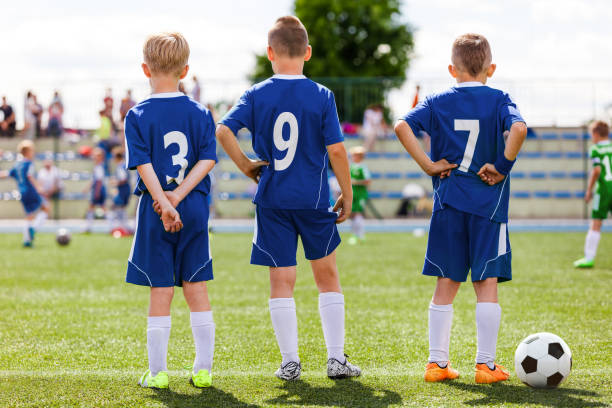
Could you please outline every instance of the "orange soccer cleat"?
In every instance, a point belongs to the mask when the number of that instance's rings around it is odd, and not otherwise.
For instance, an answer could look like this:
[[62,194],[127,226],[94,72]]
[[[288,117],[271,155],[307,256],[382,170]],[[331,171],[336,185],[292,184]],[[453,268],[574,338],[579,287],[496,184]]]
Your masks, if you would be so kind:
[[508,380],[510,375],[509,373],[503,366],[496,364],[493,370],[492,370],[484,363],[480,364],[476,364],[475,382],[482,384],[488,384]]
[[428,363],[426,367],[424,378],[426,382],[436,382],[443,381],[449,379],[451,380],[459,377],[458,371],[451,368],[449,362],[446,367],[442,368],[436,363],[433,363]]

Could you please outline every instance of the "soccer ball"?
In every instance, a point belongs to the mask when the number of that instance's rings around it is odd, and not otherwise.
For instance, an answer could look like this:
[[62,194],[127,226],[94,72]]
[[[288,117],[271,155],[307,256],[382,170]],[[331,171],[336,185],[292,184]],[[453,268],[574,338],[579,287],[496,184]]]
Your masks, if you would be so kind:
[[557,386],[566,379],[570,372],[572,365],[572,357],[570,349],[566,343],[558,336],[547,332],[543,332],[530,335],[521,341],[515,352],[515,371],[519,379],[527,385],[537,388],[552,388]]
[[71,239],[71,238],[70,234],[68,230],[64,228],[60,228],[57,232],[56,236],[56,240],[59,245],[61,246],[65,246],[69,244]]

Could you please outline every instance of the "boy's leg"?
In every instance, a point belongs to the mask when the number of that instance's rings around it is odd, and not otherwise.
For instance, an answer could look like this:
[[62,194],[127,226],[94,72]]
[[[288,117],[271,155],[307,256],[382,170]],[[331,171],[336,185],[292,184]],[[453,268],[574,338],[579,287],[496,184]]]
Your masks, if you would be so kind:
[[32,227],[37,230],[48,217],[48,208],[44,205],[36,214],[36,215],[32,223]]
[[473,282],[474,289],[476,293],[477,300],[476,311],[477,339],[477,347],[476,364],[486,364],[491,369],[495,368],[494,364],[496,355],[496,345],[501,317],[501,308],[498,303],[497,290],[497,278],[488,278],[488,279]]
[[147,344],[150,374],[154,377],[161,371],[167,371],[167,353],[171,324],[170,307],[174,292],[174,287],[151,287],[150,303],[147,332]]
[[94,214],[95,206],[92,204],[90,204],[89,208],[86,214],[86,231],[91,233],[93,224],[94,218]]
[[33,238],[32,233],[32,227],[34,216],[34,214],[26,214],[24,227],[23,230],[23,242],[24,246],[31,246]]
[[438,278],[437,283],[432,300],[429,307],[429,355],[428,362],[435,363],[442,368],[447,366],[449,359],[449,352],[450,338],[453,314],[453,302],[461,283],[448,278]]
[[296,266],[288,267],[270,267],[270,279],[271,295],[269,301],[269,306],[272,323],[282,357],[282,367],[291,362],[299,363],[298,348],[298,332],[297,325],[296,306],[293,297],[293,291],[296,279]]
[[208,296],[206,282],[191,282],[183,281],[183,293],[190,309],[190,317],[196,352],[193,368],[193,372],[197,374],[200,370],[205,369],[210,373],[212,368],[214,351],[215,333],[215,326]]
[[336,262],[336,256],[335,251],[326,257],[310,261],[315,281],[319,291],[319,309],[323,331],[328,353],[328,359],[333,358],[341,362],[345,361],[344,352],[344,332],[345,326],[344,297],[341,290]]
[[584,251],[586,261],[594,261],[596,254],[601,234],[602,219],[591,219],[591,225],[586,237]]

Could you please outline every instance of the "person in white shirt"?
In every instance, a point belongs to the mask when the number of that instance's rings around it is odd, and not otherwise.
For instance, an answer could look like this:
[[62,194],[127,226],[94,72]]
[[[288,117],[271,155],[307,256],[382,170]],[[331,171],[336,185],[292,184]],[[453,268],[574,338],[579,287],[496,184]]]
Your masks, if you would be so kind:
[[59,198],[59,195],[63,187],[60,175],[59,169],[54,165],[52,161],[48,159],[44,161],[43,166],[37,173],[37,179],[41,187],[43,197],[48,200]]
[[383,107],[378,104],[371,105],[365,109],[362,129],[362,133],[365,140],[364,145],[366,151],[373,151],[377,138],[382,138],[385,134],[385,130],[386,124],[384,120]]

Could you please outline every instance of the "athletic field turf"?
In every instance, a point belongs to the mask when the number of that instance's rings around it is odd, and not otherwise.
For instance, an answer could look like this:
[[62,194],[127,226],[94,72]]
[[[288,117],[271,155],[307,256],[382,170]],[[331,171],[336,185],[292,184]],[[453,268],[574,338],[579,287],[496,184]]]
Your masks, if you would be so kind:
[[[132,240],[96,235],[75,235],[69,247],[58,248],[52,235],[38,235],[35,250],[21,249],[19,234],[0,234],[0,407],[246,407],[269,406],[357,407],[424,406],[510,406],[587,407],[612,406],[612,312],[610,298],[612,275],[612,236],[602,236],[597,269],[577,272],[570,264],[581,255],[584,233],[512,233],[514,281],[500,286],[500,300],[503,310],[497,360],[512,370],[511,382],[487,386],[473,383],[473,361],[475,353],[475,297],[470,286],[462,287],[456,300],[451,346],[451,362],[462,374],[458,381],[428,385],[421,380],[427,356],[427,309],[435,279],[419,275],[427,239],[406,234],[369,234],[367,244],[354,247],[342,244],[338,257],[347,308],[347,352],[365,373],[360,379],[331,382],[325,375],[326,355],[317,306],[317,293],[308,265],[300,254],[299,279],[296,287],[303,380],[286,384],[272,376],[280,360],[267,308],[268,278],[266,269],[249,265],[250,235],[217,234],[212,238],[215,278],[209,287],[217,328],[213,388],[201,390],[190,387],[186,367],[193,362],[193,349],[188,311],[180,290],[176,291],[169,351],[170,390],[158,391],[139,388],[136,383],[146,367],[145,328],[149,289],[124,283],[125,265]],[[573,352],[573,371],[559,389],[535,390],[522,385],[514,375],[513,358],[516,345],[528,334],[546,330],[564,337]]]

